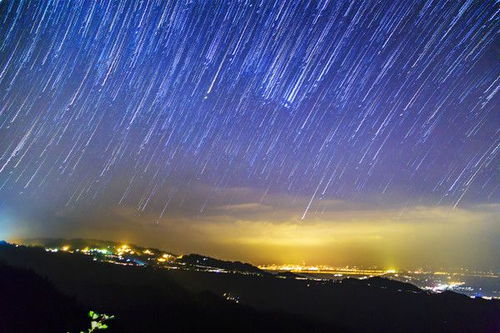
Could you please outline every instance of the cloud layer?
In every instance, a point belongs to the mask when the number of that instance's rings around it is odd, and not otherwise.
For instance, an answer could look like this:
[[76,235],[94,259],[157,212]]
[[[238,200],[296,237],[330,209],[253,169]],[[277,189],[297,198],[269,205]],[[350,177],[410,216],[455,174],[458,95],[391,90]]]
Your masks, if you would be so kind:
[[[478,205],[461,208],[431,205],[407,206],[386,206],[375,203],[357,203],[334,200],[319,200],[311,205],[306,219],[301,219],[308,204],[308,198],[276,194],[264,194],[250,188],[232,188],[223,190],[194,185],[191,190],[177,189],[170,203],[171,207],[157,207],[163,210],[162,218],[158,218],[158,212],[143,214],[133,207],[119,206],[103,209],[60,210],[57,214],[45,216],[43,226],[39,231],[30,220],[33,216],[19,213],[13,214],[10,238],[33,237],[45,234],[49,236],[103,238],[154,246],[181,253],[196,252],[228,259],[244,260],[258,264],[271,263],[296,263],[346,265],[373,265],[381,267],[403,267],[412,268],[420,266],[445,267],[455,267],[462,266],[498,269],[500,252],[496,240],[500,235],[497,219],[500,213],[500,205]],[[198,208],[199,198],[211,198],[206,200],[202,213]]]

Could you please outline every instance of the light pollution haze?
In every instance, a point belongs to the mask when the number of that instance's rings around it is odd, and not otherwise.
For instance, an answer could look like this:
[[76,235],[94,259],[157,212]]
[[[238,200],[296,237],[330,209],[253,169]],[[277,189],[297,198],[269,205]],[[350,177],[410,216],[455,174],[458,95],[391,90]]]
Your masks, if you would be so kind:
[[295,263],[413,268],[423,267],[500,269],[500,180],[499,176],[500,114],[499,10],[495,1],[148,1],[118,0],[25,1],[5,0],[0,1],[0,238],[11,239],[43,237],[96,238],[153,246],[179,253],[195,252],[227,259],[248,261],[256,264]]

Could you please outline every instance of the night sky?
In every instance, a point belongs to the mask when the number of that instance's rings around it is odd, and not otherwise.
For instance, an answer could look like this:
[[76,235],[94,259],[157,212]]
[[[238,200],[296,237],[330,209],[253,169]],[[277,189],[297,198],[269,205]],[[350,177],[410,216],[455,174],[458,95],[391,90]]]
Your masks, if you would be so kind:
[[196,252],[258,263],[278,262],[414,266],[472,266],[500,269],[500,173],[499,169],[500,123],[499,87],[500,83],[499,5],[494,0],[472,1],[277,1],[137,1],[54,1],[4,0],[0,2],[0,238],[51,236],[104,238],[150,245],[181,252]]

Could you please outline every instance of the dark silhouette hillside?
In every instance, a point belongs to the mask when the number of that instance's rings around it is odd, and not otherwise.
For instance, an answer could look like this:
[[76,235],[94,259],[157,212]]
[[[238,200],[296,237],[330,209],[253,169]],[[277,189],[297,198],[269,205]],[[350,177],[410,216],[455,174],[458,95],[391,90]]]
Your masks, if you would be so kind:
[[230,261],[226,261],[204,256],[197,254],[190,254],[180,257],[177,261],[188,265],[195,266],[207,267],[223,269],[230,271],[234,271],[252,273],[264,275],[268,274],[259,268],[247,263],[243,263],[238,261],[234,262]]
[[21,333],[28,332],[79,332],[87,326],[88,322],[84,308],[78,305],[76,300],[60,293],[51,283],[29,270],[17,268],[0,263],[0,332],[17,332]]
[[[248,306],[232,303],[219,296],[206,291],[197,293],[191,292],[180,286],[167,276],[165,271],[95,262],[88,256],[65,253],[47,253],[42,248],[16,247],[9,245],[0,245],[0,260],[18,267],[28,267],[54,284],[64,294],[73,296],[78,303],[85,309],[113,315],[117,318],[110,323],[108,332],[201,332],[205,331],[234,332],[306,332],[344,332],[333,325],[310,320],[302,316],[294,316],[287,313],[258,311]],[[47,332],[41,323],[38,330],[8,330],[0,332]],[[41,306],[49,306],[53,303],[46,296],[37,299]],[[32,301],[31,296],[22,294],[19,303]],[[87,323],[85,311],[81,317]],[[7,306],[7,302],[2,298],[0,302]],[[56,329],[50,332],[64,332]]]
[[[28,268],[49,281],[62,293],[75,299],[74,307],[117,316],[110,324],[109,332],[202,332],[207,331],[230,332],[485,332],[500,332],[500,302],[474,299],[450,292],[439,294],[429,294],[412,285],[382,278],[375,278],[362,280],[346,279],[340,282],[301,280],[275,277],[270,274],[261,276],[252,274],[226,273],[215,273],[192,270],[170,270],[147,267],[124,266],[93,261],[91,256],[66,253],[49,253],[40,248],[5,245],[0,245],[0,260],[12,266]],[[51,304],[45,297],[40,297],[41,304]],[[29,303],[29,295],[21,294]]]
[[239,297],[241,303],[247,304],[259,309],[270,311],[282,311],[306,316],[348,328],[356,332],[500,332],[500,302],[480,299],[472,299],[466,296],[450,292],[439,294],[430,294],[410,284],[379,278],[361,280],[355,279],[346,279],[339,282],[327,281],[320,282],[266,277],[245,276],[237,274],[211,274],[203,272],[168,271],[168,276],[194,292],[208,290],[216,294],[226,292]]

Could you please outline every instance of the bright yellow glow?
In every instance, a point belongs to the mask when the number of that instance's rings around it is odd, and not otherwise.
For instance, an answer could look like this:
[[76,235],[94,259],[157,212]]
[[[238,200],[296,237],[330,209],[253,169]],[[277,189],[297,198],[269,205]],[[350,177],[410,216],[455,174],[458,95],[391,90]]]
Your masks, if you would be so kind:
[[[158,218],[157,214],[137,216],[134,209],[125,207],[111,208],[107,222],[85,229],[85,238],[126,239],[135,244],[145,244],[177,253],[197,253],[228,260],[238,260],[262,265],[275,263],[280,265],[289,264],[314,267],[321,271],[320,265],[330,265],[335,268],[354,264],[363,267],[381,267],[383,273],[393,274],[410,269],[415,270],[422,266],[427,270],[444,270],[449,267],[484,265],[495,249],[490,230],[497,230],[500,204],[475,206],[467,208],[438,206],[389,207],[323,200],[317,203],[318,207],[312,207],[306,219],[301,221],[303,210],[310,198],[303,199],[274,196],[270,194],[263,202],[255,201],[223,206],[215,206],[196,219],[181,216],[167,216],[153,226],[150,221]],[[130,250],[129,245],[121,245],[113,252],[125,255]],[[236,199],[241,191],[245,196],[252,190],[244,189],[234,189]],[[104,228],[114,222],[121,227],[119,237],[115,228]],[[223,193],[225,199],[233,194]],[[131,221],[124,224],[117,221]]]
[[70,246],[67,245],[62,247],[62,251],[69,251],[70,247]]
[[166,253],[162,255],[163,258],[167,260],[171,261],[175,259],[175,256],[168,254],[166,254]]
[[290,264],[278,265],[274,264],[272,265],[262,265],[258,266],[260,269],[270,271],[287,271],[297,273],[312,273],[323,274],[346,275],[382,275],[387,273],[387,271],[375,269],[364,269],[353,267],[345,266],[347,267],[337,267],[325,265],[312,266],[302,265],[296,265]]

